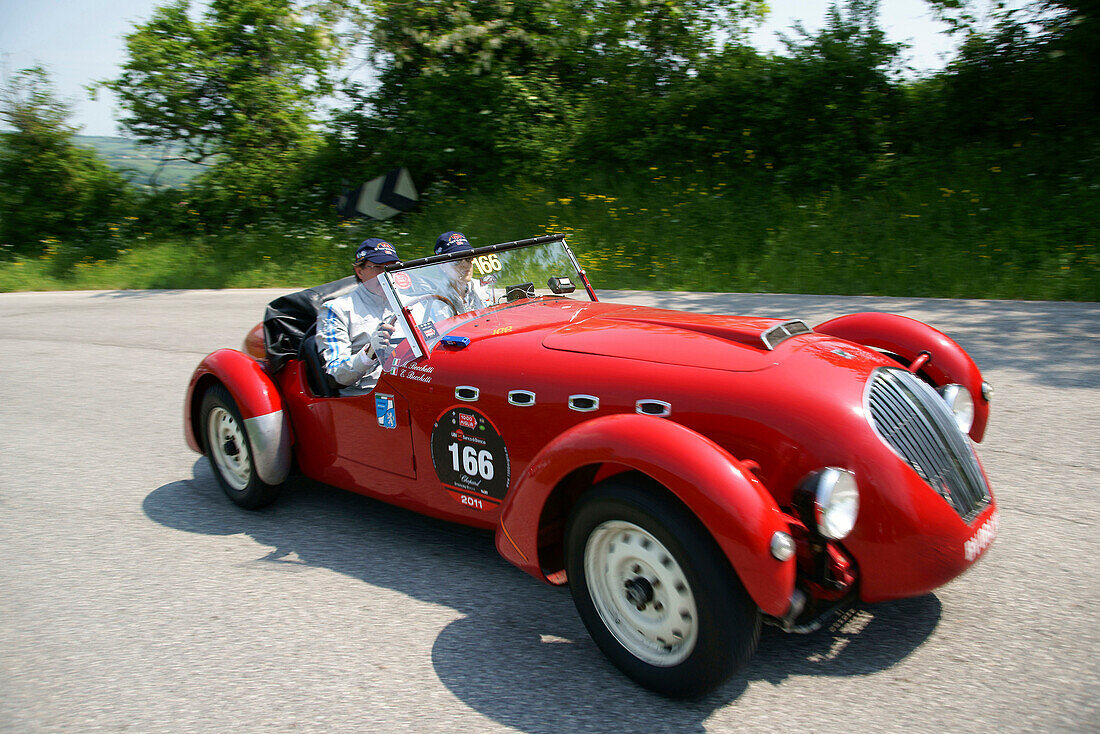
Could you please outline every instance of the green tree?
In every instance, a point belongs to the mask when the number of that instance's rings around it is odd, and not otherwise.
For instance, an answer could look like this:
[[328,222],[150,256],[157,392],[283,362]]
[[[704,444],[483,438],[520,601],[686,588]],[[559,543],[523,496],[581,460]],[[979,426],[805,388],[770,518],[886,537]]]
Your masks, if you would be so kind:
[[73,145],[74,130],[67,122],[71,114],[70,106],[58,98],[43,67],[33,67],[15,73],[0,96],[0,117],[11,130],[0,134],[0,256],[38,253],[48,246],[64,243],[85,254],[101,257],[111,249],[118,223],[125,214],[132,194],[126,182],[91,151]]
[[609,113],[588,129],[583,147],[590,157],[632,163],[719,160],[745,171],[763,172],[800,187],[833,186],[859,176],[883,151],[889,139],[890,123],[900,104],[897,76],[899,45],[888,43],[877,23],[877,2],[865,0],[851,0],[829,7],[822,30],[812,34],[797,24],[792,37],[785,38],[787,55],[762,55],[748,46],[729,43],[720,52],[701,57],[692,71],[663,94],[630,97],[629,92],[611,90],[598,101],[611,106]]
[[512,72],[525,70],[537,59],[549,62],[564,83],[585,84],[613,81],[626,65],[642,65],[658,85],[687,71],[714,49],[718,35],[738,36],[747,25],[762,18],[767,9],[764,0],[520,0],[429,0],[413,3],[396,0],[370,0],[371,36],[375,58],[382,57],[387,68],[432,72],[458,66],[479,68],[486,73],[502,65]]
[[900,110],[901,98],[899,85],[901,44],[889,43],[877,22],[879,0],[848,0],[842,5],[834,3],[827,12],[825,27],[816,34],[807,33],[799,23],[794,27],[799,38],[784,38],[789,55],[779,59],[774,86],[782,116],[776,123],[771,144],[778,166],[788,172],[788,178],[819,186],[839,183],[863,173],[876,157],[889,152],[890,122]]
[[193,186],[217,208],[212,214],[263,210],[278,198],[280,186],[315,148],[319,140],[311,125],[320,100],[331,91],[330,73],[340,55],[327,18],[307,15],[293,0],[211,0],[200,19],[192,20],[189,0],[176,0],[156,9],[148,22],[139,25],[126,38],[128,57],[118,78],[101,84],[116,94],[126,114],[121,121],[122,128],[147,145],[177,144],[186,160],[213,165],[215,169]]
[[[1042,1],[994,12],[988,27],[978,26],[972,2],[960,0],[929,0],[965,34],[958,56],[945,71],[917,88],[922,108],[910,115],[917,128],[914,137],[937,141],[940,148],[983,141],[1005,147],[1026,141],[1043,143],[1043,155],[1056,167],[1064,166],[1066,156],[1049,153],[1079,154],[1082,140],[1097,140],[1095,119],[1100,109],[1100,3],[1095,0]],[[1068,135],[1078,139],[1073,145],[1065,145]]]
[[454,166],[468,172],[546,170],[573,151],[581,126],[600,128],[600,121],[623,114],[622,105],[646,106],[648,96],[665,94],[676,80],[686,78],[715,46],[719,31],[736,34],[742,24],[763,14],[764,0],[683,0],[679,2],[648,0],[428,0],[412,3],[395,0],[371,0],[369,38],[380,82],[367,111],[376,121],[357,127],[369,135],[369,148],[431,173]]

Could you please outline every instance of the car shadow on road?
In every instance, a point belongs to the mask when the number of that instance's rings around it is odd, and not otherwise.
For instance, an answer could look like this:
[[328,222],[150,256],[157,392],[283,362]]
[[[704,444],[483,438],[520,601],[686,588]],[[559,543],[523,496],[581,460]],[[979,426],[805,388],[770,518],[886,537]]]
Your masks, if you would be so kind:
[[670,701],[641,689],[618,672],[591,641],[575,611],[568,590],[540,584],[499,558],[490,533],[436,520],[302,478],[290,479],[279,502],[258,512],[246,512],[231,504],[218,487],[206,458],[195,462],[192,478],[163,485],[146,496],[142,507],[148,517],[166,527],[206,535],[246,534],[265,548],[255,560],[279,574],[281,564],[317,566],[459,612],[465,616],[447,625],[432,645],[432,664],[441,682],[466,705],[503,725],[529,732],[604,731],[617,723],[645,731],[704,731],[704,722],[719,708],[734,704],[753,682],[777,684],[796,676],[864,676],[891,667],[921,645],[936,630],[941,614],[940,602],[933,595],[854,611],[828,629],[809,635],[789,635],[765,626],[759,650],[751,663],[717,691],[695,701]]

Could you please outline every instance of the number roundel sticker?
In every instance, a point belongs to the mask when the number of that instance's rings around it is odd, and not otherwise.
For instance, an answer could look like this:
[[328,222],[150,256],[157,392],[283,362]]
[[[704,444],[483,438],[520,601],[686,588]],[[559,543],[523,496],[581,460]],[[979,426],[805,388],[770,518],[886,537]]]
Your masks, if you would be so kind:
[[489,419],[477,409],[457,405],[441,414],[434,424],[431,436],[431,447],[433,464],[438,477],[451,496],[459,503],[476,510],[488,511],[499,507],[507,492],[510,481],[510,469],[508,455],[503,439]]

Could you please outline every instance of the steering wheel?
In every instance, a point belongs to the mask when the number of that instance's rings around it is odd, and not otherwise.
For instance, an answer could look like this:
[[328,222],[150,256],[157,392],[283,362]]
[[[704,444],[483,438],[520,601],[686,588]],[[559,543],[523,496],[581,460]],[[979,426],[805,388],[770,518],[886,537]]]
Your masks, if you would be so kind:
[[437,294],[425,294],[414,298],[407,302],[406,306],[410,308],[426,301],[437,300],[443,303],[451,312],[450,316],[456,316],[463,311],[449,298],[445,296]]

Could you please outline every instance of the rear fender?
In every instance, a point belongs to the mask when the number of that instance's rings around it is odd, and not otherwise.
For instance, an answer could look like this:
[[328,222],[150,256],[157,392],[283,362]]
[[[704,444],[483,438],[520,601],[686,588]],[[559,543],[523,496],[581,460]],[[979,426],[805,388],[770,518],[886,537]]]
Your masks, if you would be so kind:
[[954,383],[966,386],[974,400],[974,421],[969,434],[974,441],[980,442],[984,436],[989,417],[989,405],[982,388],[983,380],[979,369],[964,349],[943,333],[920,321],[895,314],[870,312],[846,315],[825,322],[815,327],[815,331],[893,353],[910,364],[923,352],[928,352],[931,359],[920,369],[939,386]]
[[668,489],[701,521],[729,560],[750,595],[765,613],[778,616],[787,612],[794,587],[796,569],[794,559],[780,563],[770,553],[771,538],[776,531],[790,532],[787,520],[761,482],[722,447],[697,432],[662,418],[632,414],[601,417],[578,425],[554,439],[531,462],[506,499],[496,537],[497,548],[505,558],[527,572],[545,580],[545,571],[540,567],[538,538],[543,507],[557,486],[578,468],[611,464],[642,472]]
[[237,350],[221,349],[207,356],[196,369],[190,381],[185,402],[184,418],[186,442],[193,450],[203,453],[201,427],[197,425],[203,396],[211,384],[220,383],[230,392],[241,414],[250,442],[258,476],[267,484],[281,484],[286,478],[291,467],[293,437],[280,394],[261,364],[251,357]]

